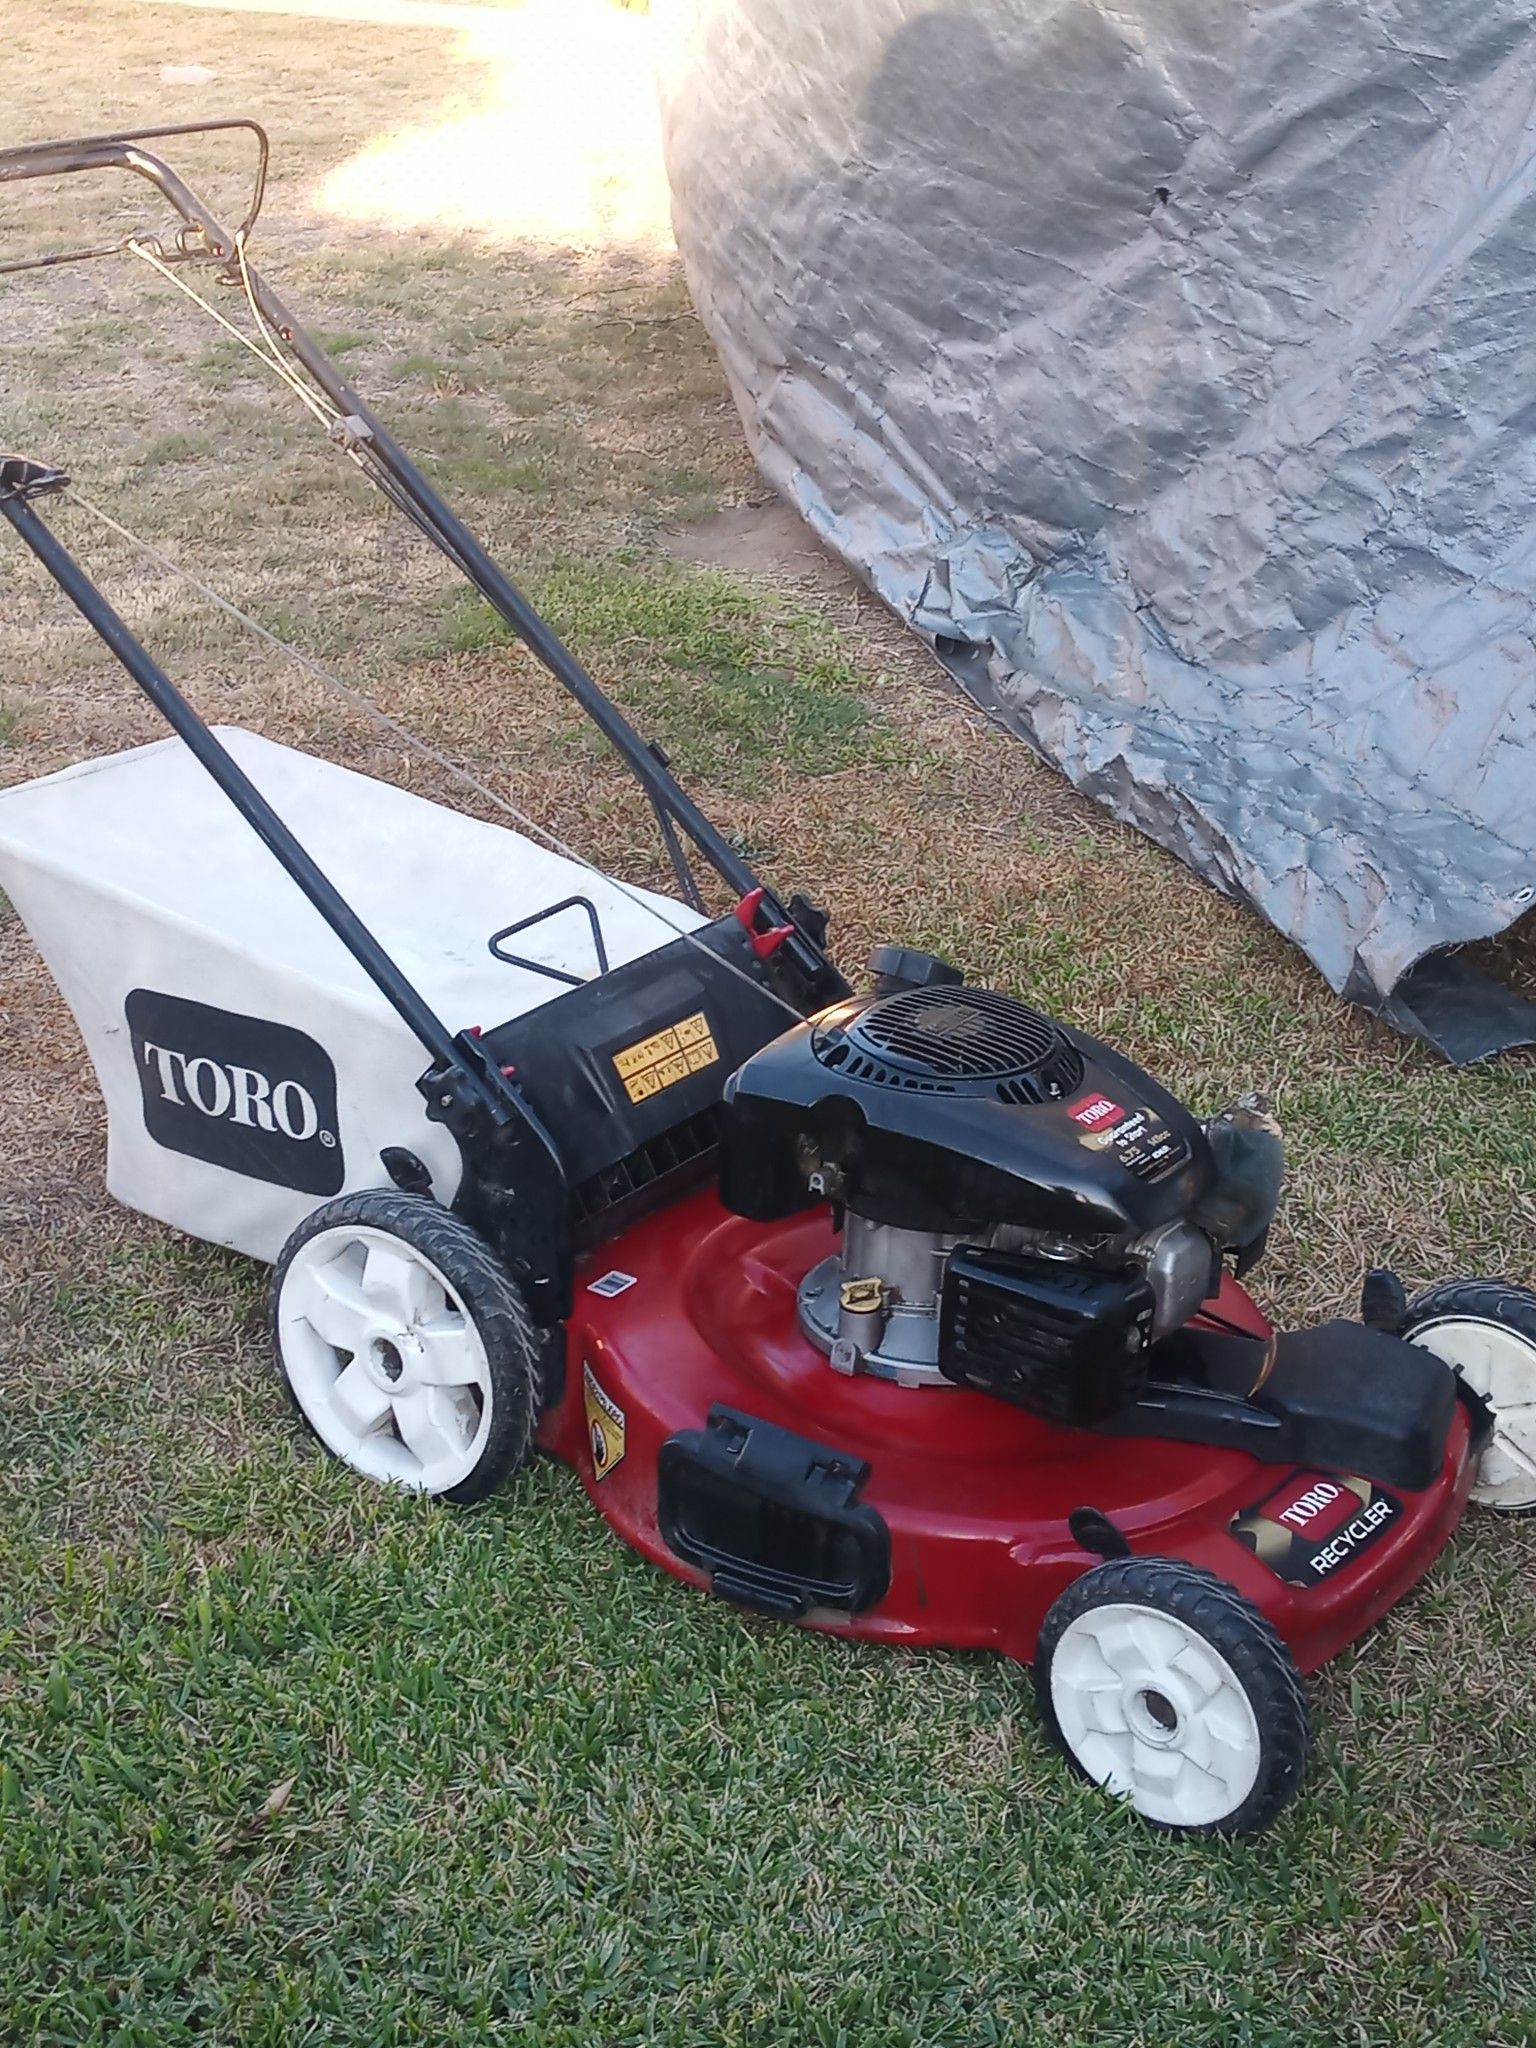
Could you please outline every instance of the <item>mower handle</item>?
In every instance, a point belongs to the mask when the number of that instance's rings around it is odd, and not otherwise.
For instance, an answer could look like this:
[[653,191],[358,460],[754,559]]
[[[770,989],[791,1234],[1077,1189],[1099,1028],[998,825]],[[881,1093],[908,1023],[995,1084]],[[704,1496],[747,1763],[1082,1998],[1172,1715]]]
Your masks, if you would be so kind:
[[[115,170],[139,176],[154,186],[187,224],[178,240],[178,254],[224,257],[253,229],[264,199],[270,155],[269,137],[260,123],[243,116],[213,121],[173,124],[100,136],[24,144],[0,153],[0,184],[80,172]],[[197,197],[164,160],[137,145],[169,137],[211,134],[243,129],[254,137],[257,157],[251,196],[244,216],[232,238],[227,238]],[[118,253],[121,242],[0,262],[0,276]]]
[[[159,190],[185,223],[176,240],[177,259],[221,261],[224,276],[243,286],[259,319],[273,329],[337,414],[332,435],[487,601],[623,757],[655,811],[663,841],[685,894],[697,902],[696,885],[678,838],[682,834],[752,909],[758,937],[783,941],[778,966],[801,1013],[849,994],[849,986],[823,950],[824,919],[797,896],[786,909],[760,882],[745,859],[680,786],[661,750],[647,743],[451,509],[322,349],[244,257],[243,238],[259,205],[265,181],[268,145],[264,129],[247,118],[0,149],[0,184],[84,170],[119,169],[142,176]],[[257,137],[258,167],[254,199],[240,230],[232,236],[168,165],[138,144],[165,135],[217,132],[244,127]],[[0,266],[0,273],[115,252],[95,249]]]

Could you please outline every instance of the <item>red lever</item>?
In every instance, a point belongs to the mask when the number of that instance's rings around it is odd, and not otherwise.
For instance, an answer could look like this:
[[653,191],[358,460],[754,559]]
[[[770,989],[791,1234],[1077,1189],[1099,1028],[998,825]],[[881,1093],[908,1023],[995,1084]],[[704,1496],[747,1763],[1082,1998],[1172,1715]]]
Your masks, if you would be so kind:
[[764,886],[758,886],[744,895],[735,908],[735,916],[746,932],[754,954],[758,960],[766,960],[788,939],[793,936],[795,928],[792,924],[772,926],[764,930],[757,929],[756,920],[766,894]]

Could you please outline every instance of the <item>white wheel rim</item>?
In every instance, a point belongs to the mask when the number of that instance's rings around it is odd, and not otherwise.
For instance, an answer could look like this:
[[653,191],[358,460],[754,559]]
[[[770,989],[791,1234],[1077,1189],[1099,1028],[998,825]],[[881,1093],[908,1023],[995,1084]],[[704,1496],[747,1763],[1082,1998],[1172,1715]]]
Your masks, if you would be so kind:
[[1196,1630],[1162,1610],[1135,1603],[1110,1603],[1090,1609],[1070,1622],[1057,1642],[1050,1668],[1050,1695],[1066,1745],[1089,1776],[1150,1820],[1175,1827],[1206,1827],[1229,1819],[1244,1803],[1257,1783],[1262,1747],[1257,1720],[1247,1691],[1226,1659]]
[[302,1411],[328,1450],[372,1479],[432,1493],[444,1492],[466,1477],[477,1465],[490,1428],[492,1399],[489,1366],[480,1331],[441,1273],[425,1255],[392,1232],[364,1226],[341,1226],[318,1233],[295,1252],[285,1272],[276,1309],[281,1362]]
[[1410,1341],[1432,1351],[1454,1370],[1494,1410],[1494,1434],[1482,1456],[1470,1497],[1478,1504],[1509,1511],[1536,1507],[1536,1343],[1494,1319],[1448,1317],[1427,1322],[1410,1332]]

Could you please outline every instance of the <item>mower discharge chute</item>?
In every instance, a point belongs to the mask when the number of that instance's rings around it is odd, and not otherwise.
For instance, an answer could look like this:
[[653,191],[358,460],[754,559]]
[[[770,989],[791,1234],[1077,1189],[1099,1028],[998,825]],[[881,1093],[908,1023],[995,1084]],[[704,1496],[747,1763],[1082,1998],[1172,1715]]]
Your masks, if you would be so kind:
[[[1427,1570],[1475,1489],[1506,1509],[1536,1505],[1536,1298],[1471,1282],[1433,1290],[1411,1309],[1391,1275],[1374,1275],[1364,1320],[1275,1332],[1238,1281],[1263,1250],[1283,1167],[1277,1130],[1256,1097],[1204,1122],[1114,1050],[921,952],[877,948],[870,992],[856,994],[825,953],[825,918],[763,885],[475,541],[248,264],[245,230],[231,237],[139,136],[0,151],[0,181],[100,168],[145,176],[183,217],[175,245],[126,244],[178,284],[199,265],[243,291],[260,347],[347,451],[470,579],[620,750],[650,799],[679,885],[676,901],[599,874],[573,856],[198,717],[53,534],[41,509],[69,480],[23,457],[0,464],[0,510],[179,735],[0,794],[0,873],[77,1015],[109,1105],[109,1184],[135,1208],[273,1263],[273,1348],[300,1413],[330,1450],[364,1474],[465,1502],[483,1497],[539,1445],[570,1463],[614,1530],[669,1572],[754,1610],[856,1638],[996,1650],[1032,1664],[1045,1723],[1077,1767],[1163,1827],[1234,1833],[1265,1826],[1299,1788],[1310,1737],[1301,1677],[1367,1630]],[[711,918],[694,864],[700,857],[737,900]]]

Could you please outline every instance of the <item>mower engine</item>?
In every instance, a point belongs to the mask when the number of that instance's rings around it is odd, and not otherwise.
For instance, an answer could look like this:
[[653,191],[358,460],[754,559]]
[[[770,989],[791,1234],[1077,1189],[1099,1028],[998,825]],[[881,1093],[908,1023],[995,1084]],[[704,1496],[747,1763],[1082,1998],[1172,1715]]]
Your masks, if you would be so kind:
[[881,948],[870,964],[886,970],[874,995],[835,1004],[750,1057],[729,1083],[721,1160],[721,1196],[739,1214],[766,1221],[827,1200],[841,1220],[841,1249],[805,1274],[798,1291],[799,1325],[839,1373],[866,1373],[910,1387],[962,1384],[999,1394],[1054,1422],[1084,1426],[1103,1420],[1141,1393],[1149,1348],[1184,1325],[1218,1285],[1223,1251],[1259,1247],[1278,1193],[1282,1161],[1278,1135],[1261,1118],[1204,1127],[1149,1076],[1109,1048],[998,992],[962,986],[955,970],[928,956]]

